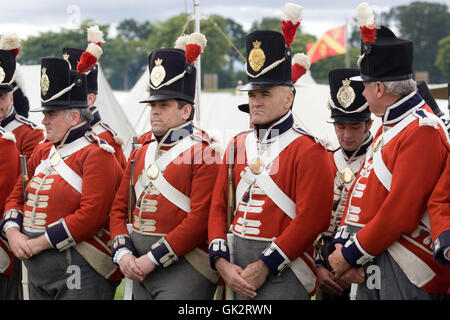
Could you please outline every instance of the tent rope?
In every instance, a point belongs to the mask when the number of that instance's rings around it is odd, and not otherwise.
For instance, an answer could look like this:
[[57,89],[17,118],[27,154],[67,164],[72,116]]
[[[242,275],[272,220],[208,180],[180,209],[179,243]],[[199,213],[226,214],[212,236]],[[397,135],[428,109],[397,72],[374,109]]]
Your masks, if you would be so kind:
[[238,53],[244,63],[246,60],[246,59],[243,55],[239,49],[237,49],[237,48],[232,41],[229,36],[224,33],[217,24],[210,16],[209,19],[212,23],[213,25],[219,32],[229,43],[236,52]]

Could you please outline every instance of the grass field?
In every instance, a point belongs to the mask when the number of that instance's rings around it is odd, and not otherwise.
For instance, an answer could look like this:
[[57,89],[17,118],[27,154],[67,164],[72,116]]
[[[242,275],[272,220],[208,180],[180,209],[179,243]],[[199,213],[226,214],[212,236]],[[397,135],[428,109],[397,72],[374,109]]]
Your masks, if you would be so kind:
[[123,300],[124,292],[124,280],[123,278],[119,286],[117,287],[115,295],[114,300]]

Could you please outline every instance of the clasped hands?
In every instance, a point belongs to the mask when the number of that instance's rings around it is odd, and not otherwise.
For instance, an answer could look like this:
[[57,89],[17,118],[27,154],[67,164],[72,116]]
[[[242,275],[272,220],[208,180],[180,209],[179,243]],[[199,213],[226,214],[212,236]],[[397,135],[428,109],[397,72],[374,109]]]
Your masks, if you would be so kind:
[[21,260],[25,260],[30,258],[34,255],[38,254],[43,251],[52,248],[51,244],[48,241],[45,237],[45,235],[41,235],[35,238],[31,239],[20,231],[18,227],[12,227],[7,230],[5,234],[8,240],[9,245],[12,251],[17,258]]
[[365,278],[364,268],[354,268],[350,266],[343,256],[341,250],[343,244],[335,244],[335,251],[327,258],[333,270],[335,278],[342,282],[347,284],[348,286],[352,283],[356,283],[360,284],[365,282]]
[[248,265],[243,269],[239,266],[231,263],[227,260],[225,258],[219,257],[215,263],[216,268],[224,280],[235,292],[244,297],[251,298],[255,298],[257,294],[256,292],[264,283],[270,271],[261,259]]
[[119,264],[120,269],[124,276],[132,280],[143,281],[147,275],[151,272],[156,268],[156,264],[149,258],[147,254],[145,254],[138,258],[130,253],[126,254],[120,259]]

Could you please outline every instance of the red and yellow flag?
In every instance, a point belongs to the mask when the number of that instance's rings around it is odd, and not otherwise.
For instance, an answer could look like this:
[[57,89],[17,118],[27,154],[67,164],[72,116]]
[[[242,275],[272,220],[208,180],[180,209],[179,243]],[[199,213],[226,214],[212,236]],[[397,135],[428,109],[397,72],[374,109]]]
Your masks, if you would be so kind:
[[345,25],[329,30],[316,42],[307,44],[306,46],[307,54],[310,58],[310,62],[311,64],[321,59],[331,56],[342,54],[346,53],[345,44]]

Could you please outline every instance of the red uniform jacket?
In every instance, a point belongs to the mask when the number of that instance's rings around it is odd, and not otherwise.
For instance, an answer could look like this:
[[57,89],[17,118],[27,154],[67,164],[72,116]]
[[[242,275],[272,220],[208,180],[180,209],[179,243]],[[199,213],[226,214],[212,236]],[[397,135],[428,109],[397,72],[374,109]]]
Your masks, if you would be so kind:
[[[105,262],[110,262],[110,251],[107,244],[110,238],[108,230],[109,220],[109,213],[114,196],[120,182],[122,171],[112,153],[112,148],[89,132],[85,130],[77,129],[70,133],[64,145],[60,145],[57,150],[68,144],[73,144],[81,141],[88,144],[83,148],[73,153],[64,160],[65,164],[77,174],[82,180],[82,190],[81,194],[73,187],[52,167],[36,174],[35,171],[42,161],[49,158],[49,153],[53,145],[49,141],[39,145],[28,162],[28,171],[31,178],[26,188],[27,198],[24,204],[22,193],[22,183],[18,181],[8,199],[5,210],[17,210],[21,213],[18,218],[14,219],[6,212],[3,218],[2,225],[8,221],[13,221],[26,228],[45,231],[52,246],[60,251],[82,243],[85,250],[88,242],[88,250],[80,251],[80,246],[75,247],[80,252],[96,271],[110,279],[118,279],[123,276],[117,268],[105,270]],[[94,254],[95,258],[88,252],[97,249]],[[100,251],[102,259],[98,260]]]
[[[195,131],[189,122],[179,127],[171,129],[159,142],[159,154],[163,154],[185,139],[192,139],[196,144],[186,151],[182,153],[172,162],[168,165],[162,174],[168,183],[184,195],[190,198],[190,212],[185,212],[166,198],[163,194],[153,187],[145,194],[136,194],[136,206],[133,211],[132,225],[135,232],[147,235],[154,235],[163,237],[161,241],[162,246],[151,249],[153,255],[158,262],[165,267],[180,257],[197,247],[203,247],[206,252],[207,230],[207,223],[211,197],[211,193],[217,173],[220,156],[211,147],[211,141],[203,132]],[[133,186],[134,188],[139,177],[145,168],[145,156],[150,143],[146,143],[131,154],[119,189],[116,195],[111,212],[111,237],[113,241],[113,253],[125,246],[133,252],[132,244],[128,237],[127,225],[129,196],[129,189],[131,173],[131,160],[135,159]],[[171,253],[173,258],[169,261],[159,262],[167,252]],[[117,238],[126,236],[126,242],[116,242]],[[157,141],[153,135],[149,142]]]
[[[345,210],[345,224],[362,227],[342,250],[344,257],[351,266],[358,267],[389,248],[392,257],[394,248],[402,251],[403,256],[408,255],[411,259],[398,262],[410,281],[427,292],[446,293],[450,279],[450,269],[440,266],[433,258],[431,246],[431,232],[421,220],[424,215],[429,197],[445,166],[448,154],[447,139],[443,130],[437,127],[432,115],[426,112],[432,112],[419,95],[413,93],[388,108],[383,118],[383,125],[377,133],[371,149],[376,150],[378,139],[385,126],[392,127],[410,114],[414,114],[417,118],[399,133],[382,148],[382,160],[392,175],[390,191],[381,183],[373,167],[373,156],[368,156],[349,193],[349,197]],[[423,269],[433,270],[424,274]],[[419,106],[421,111],[415,111]],[[422,265],[417,266],[412,261]]]
[[5,128],[5,130],[12,132],[15,136],[17,148],[20,154],[27,156],[27,159],[29,159],[33,151],[37,145],[45,139],[43,129],[42,127],[37,125],[31,121],[22,116],[18,115],[12,107],[10,114],[1,122],[1,126]]
[[[16,148],[14,136],[12,133],[6,131],[0,126],[0,153],[2,154],[0,164],[0,213],[3,214],[7,198],[14,186],[16,181],[20,174],[19,154]],[[7,246],[3,239],[0,239],[0,273],[7,275],[11,274],[13,265],[12,263],[13,254]]]
[[444,265],[450,265],[450,261],[444,257],[444,249],[450,247],[450,157],[447,155],[447,161],[446,168],[443,172],[430,197],[428,204],[428,209],[430,220],[431,232],[433,243],[434,258]]
[[[313,256],[313,242],[319,233],[326,230],[330,222],[330,213],[332,209],[333,189],[333,169],[326,150],[323,146],[315,142],[313,138],[302,131],[294,141],[282,151],[274,161],[278,165],[272,166],[270,176],[276,184],[295,204],[296,217],[292,219],[281,210],[266,194],[255,189],[252,195],[252,205],[250,210],[245,214],[243,210],[245,204],[240,202],[236,204],[236,209],[234,219],[232,223],[232,231],[236,236],[258,240],[272,240],[276,238],[270,247],[274,251],[270,254],[261,254],[260,259],[264,261],[274,275],[281,271],[289,262],[301,257],[315,275]],[[227,230],[227,216],[228,180],[227,172],[228,166],[225,160],[220,168],[213,195],[208,226],[208,235],[210,243],[210,255],[212,268],[217,255],[228,259],[226,245],[214,246],[215,241],[225,241]],[[247,166],[247,155],[245,149],[245,142],[249,131],[235,136],[232,140],[235,147],[233,176],[235,189],[241,179],[241,173]],[[289,113],[272,126],[265,137],[271,137],[272,143],[276,143],[281,135],[292,130],[298,130],[294,127],[293,116]],[[230,151],[228,145],[224,158],[227,159]],[[263,137],[262,142],[270,141]],[[247,219],[249,224],[244,223]]]
[[[334,182],[333,209],[331,215],[330,224],[328,228],[323,234],[327,239],[323,239],[317,244],[315,254],[315,265],[328,265],[324,259],[328,259],[322,255],[321,247],[324,245],[326,240],[329,244],[331,238],[341,222],[348,197],[348,192],[357,174],[361,168],[364,161],[367,148],[371,145],[373,138],[372,134],[369,132],[359,148],[349,157],[343,150],[341,147],[333,152],[329,152],[329,156],[335,173]],[[347,168],[350,169],[353,174],[352,179],[344,182],[343,179],[349,179],[349,177],[342,177],[341,172]]]
[[142,134],[138,137],[137,142],[138,144],[143,145],[150,142],[152,135],[151,131]]

